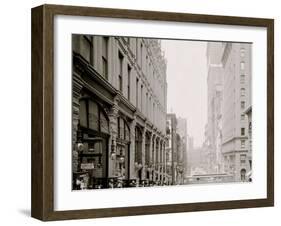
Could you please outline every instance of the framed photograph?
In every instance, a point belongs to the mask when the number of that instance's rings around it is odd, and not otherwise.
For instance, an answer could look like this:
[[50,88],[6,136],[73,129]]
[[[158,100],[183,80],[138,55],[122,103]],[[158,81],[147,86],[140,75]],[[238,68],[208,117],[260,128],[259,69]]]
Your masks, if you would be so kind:
[[32,216],[43,221],[151,214],[274,206],[274,20],[270,19],[144,11],[52,5],[43,5],[32,9],[32,211]]

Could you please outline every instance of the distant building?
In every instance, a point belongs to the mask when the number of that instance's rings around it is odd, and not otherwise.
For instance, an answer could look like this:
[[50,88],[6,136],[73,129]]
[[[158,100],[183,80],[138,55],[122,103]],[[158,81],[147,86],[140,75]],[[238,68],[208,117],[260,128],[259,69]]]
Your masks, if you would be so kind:
[[194,141],[193,137],[189,135],[187,139],[188,139],[188,150],[193,150],[194,148]]
[[185,169],[186,167],[186,176],[189,176],[191,172],[192,158],[192,152],[194,148],[193,139],[193,137],[189,135],[187,135],[187,159],[186,157],[187,161]]
[[203,174],[207,173],[206,169],[206,165],[205,158],[206,160],[205,151],[203,147],[196,147],[188,151],[188,160],[189,174],[188,172],[187,176],[192,176],[195,174]]
[[208,141],[207,157],[208,161],[208,173],[220,173],[223,171],[222,156],[222,105],[223,97],[222,99],[223,91],[223,69],[221,61],[223,51],[222,53],[221,43],[208,43],[207,53],[208,65],[207,87],[208,91],[208,97],[207,116],[208,114],[207,123],[206,138]]
[[204,129],[204,141],[200,150],[200,163],[202,170],[203,168],[206,173],[212,173],[213,163],[212,161],[215,159],[215,150],[213,149],[212,148],[210,136],[209,134],[210,130],[210,127],[207,122]]

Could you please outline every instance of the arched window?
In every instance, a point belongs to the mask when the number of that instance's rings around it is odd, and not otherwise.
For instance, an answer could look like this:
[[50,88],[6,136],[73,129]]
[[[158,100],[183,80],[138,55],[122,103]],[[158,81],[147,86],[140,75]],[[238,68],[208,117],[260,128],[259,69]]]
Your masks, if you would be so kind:
[[85,98],[80,100],[79,115],[80,126],[86,128],[90,129],[94,131],[103,133],[108,134],[109,132],[109,121],[107,116],[106,113],[101,106],[94,101]]

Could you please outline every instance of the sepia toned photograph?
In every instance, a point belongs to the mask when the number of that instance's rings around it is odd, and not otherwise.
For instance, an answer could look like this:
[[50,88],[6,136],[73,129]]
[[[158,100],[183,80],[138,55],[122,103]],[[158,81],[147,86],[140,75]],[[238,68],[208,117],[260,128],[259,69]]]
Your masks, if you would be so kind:
[[252,183],[252,91],[251,87],[252,81],[251,57],[252,43],[164,39],[133,37],[106,36],[73,34],[72,39],[72,190],[81,190],[186,185],[226,183]]

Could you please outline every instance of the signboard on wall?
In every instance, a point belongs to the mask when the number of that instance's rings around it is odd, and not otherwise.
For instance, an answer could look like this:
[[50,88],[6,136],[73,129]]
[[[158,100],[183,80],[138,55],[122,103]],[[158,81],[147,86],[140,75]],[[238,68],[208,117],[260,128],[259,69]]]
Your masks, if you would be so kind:
[[95,167],[94,168],[94,163],[82,163],[81,165],[81,169],[89,170],[90,169],[94,169]]

